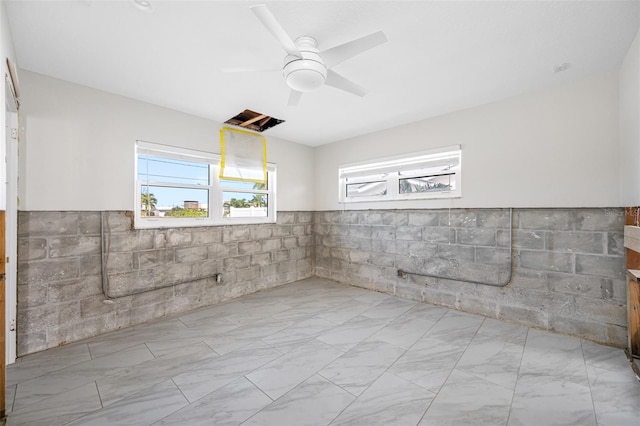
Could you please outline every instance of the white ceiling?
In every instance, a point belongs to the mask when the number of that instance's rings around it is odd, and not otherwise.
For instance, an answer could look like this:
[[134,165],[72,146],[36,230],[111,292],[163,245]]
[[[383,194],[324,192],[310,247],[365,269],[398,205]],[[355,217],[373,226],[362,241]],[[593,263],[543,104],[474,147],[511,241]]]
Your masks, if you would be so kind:
[[[129,1],[74,0],[70,1],[8,1],[6,7],[15,45],[18,64],[21,68],[222,122],[246,108],[287,120],[264,134],[313,146],[329,143],[574,80],[619,67],[639,26],[639,3],[635,1],[439,1],[184,1],[152,0],[151,12],[140,11]],[[321,50],[382,29],[390,42],[337,65],[334,70],[370,90],[363,99],[327,86],[304,95],[298,107],[287,107],[289,90],[279,72],[229,74],[220,72],[220,68],[238,66],[279,67],[286,53],[252,13],[248,6],[265,3],[292,38],[307,34],[317,39]],[[566,72],[554,73],[553,66],[567,62],[572,64]]]

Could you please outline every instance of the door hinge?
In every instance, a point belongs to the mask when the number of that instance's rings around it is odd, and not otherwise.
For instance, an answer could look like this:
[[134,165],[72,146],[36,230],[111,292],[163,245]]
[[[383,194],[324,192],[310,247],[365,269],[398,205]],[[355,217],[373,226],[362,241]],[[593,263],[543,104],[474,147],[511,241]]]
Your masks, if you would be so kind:
[[16,128],[12,128],[11,131],[11,136],[10,134],[11,139],[17,140],[18,136],[18,129]]
[[15,331],[16,329],[16,321],[15,319],[11,319],[9,327],[9,331]]

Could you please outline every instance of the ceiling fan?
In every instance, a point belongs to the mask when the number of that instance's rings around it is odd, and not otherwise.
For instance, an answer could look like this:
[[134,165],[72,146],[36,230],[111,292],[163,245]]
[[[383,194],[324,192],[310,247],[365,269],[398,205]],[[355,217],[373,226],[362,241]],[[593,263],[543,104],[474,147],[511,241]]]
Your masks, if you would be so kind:
[[320,52],[317,47],[317,42],[313,37],[307,36],[298,37],[295,41],[290,37],[269,10],[265,4],[249,7],[255,15],[282,46],[287,54],[285,58],[282,70],[286,83],[291,89],[288,105],[293,106],[298,104],[303,93],[315,90],[324,85],[330,86],[362,97],[367,93],[365,89],[331,69],[335,65],[386,42],[387,38],[383,32],[379,31],[347,42]]

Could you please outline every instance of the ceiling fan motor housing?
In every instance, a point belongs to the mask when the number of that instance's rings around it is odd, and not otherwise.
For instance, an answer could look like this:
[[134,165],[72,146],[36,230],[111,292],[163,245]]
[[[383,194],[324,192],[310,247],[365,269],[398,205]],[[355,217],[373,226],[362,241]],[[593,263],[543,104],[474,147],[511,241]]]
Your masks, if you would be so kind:
[[314,90],[324,85],[327,75],[327,69],[319,54],[316,40],[311,37],[304,36],[296,39],[295,43],[299,50],[301,57],[290,55],[286,56],[284,63],[283,74],[287,84],[291,89],[302,92],[306,92]]

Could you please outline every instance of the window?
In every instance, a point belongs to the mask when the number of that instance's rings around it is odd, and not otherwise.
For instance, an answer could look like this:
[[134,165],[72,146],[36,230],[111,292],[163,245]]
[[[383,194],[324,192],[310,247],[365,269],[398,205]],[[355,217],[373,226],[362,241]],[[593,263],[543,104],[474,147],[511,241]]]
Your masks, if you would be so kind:
[[274,164],[269,164],[266,184],[233,180],[220,180],[219,175],[220,155],[139,141],[136,144],[136,193],[135,198],[136,228],[150,228],[258,223],[276,222],[275,197],[275,182],[276,170]]
[[341,202],[354,202],[443,198],[455,198],[461,196],[461,150],[459,145],[445,148],[389,158],[374,160],[364,163],[346,165],[339,167],[339,196]]

